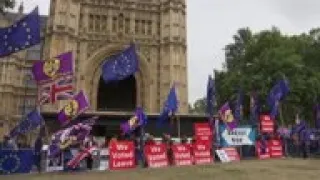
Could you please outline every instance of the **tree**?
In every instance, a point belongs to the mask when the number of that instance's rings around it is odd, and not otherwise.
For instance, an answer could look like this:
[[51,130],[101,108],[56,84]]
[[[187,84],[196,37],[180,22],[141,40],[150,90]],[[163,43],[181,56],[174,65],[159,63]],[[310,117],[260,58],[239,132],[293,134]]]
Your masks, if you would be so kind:
[[11,9],[14,8],[15,4],[15,0],[0,0],[0,13],[4,13],[7,8]]
[[[306,118],[307,121],[312,122],[312,108],[315,98],[319,97],[320,87],[320,51],[320,28],[312,29],[308,34],[304,33],[300,35],[292,36],[283,35],[279,29],[274,27],[270,30],[265,30],[252,35],[250,28],[242,28],[237,31],[236,35],[233,36],[234,42],[225,46],[226,56],[226,71],[215,71],[215,78],[216,84],[218,105],[222,104],[226,101],[234,99],[236,89],[240,87],[245,92],[247,97],[253,89],[258,92],[266,111],[268,109],[265,100],[272,86],[284,75],[288,78],[291,91],[288,97],[282,103],[282,112],[284,119],[287,123],[292,123],[296,112],[300,112],[302,116]],[[244,111],[249,113],[249,98],[245,98]]]

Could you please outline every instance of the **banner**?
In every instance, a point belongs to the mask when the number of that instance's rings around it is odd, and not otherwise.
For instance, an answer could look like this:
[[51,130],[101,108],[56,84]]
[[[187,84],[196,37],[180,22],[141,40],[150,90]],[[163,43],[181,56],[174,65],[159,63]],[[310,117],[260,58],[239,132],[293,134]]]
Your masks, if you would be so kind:
[[218,150],[216,150],[216,152],[218,156],[222,163],[237,161],[240,161],[240,157],[236,149],[237,148],[230,147],[228,148],[222,148]]
[[22,173],[28,173],[31,171],[34,161],[34,153],[32,149],[28,150],[0,150],[0,175],[3,174]]
[[197,143],[193,144],[193,154],[194,164],[196,165],[205,164],[209,164],[213,162],[213,160],[210,149],[212,148],[207,144],[204,144],[196,142]]
[[194,133],[197,142],[201,142],[205,144],[208,144],[211,148],[212,144],[212,141],[213,133],[209,123],[194,123]]
[[190,146],[189,146],[186,144],[174,144],[173,146],[172,144],[173,159],[174,165],[179,166],[192,165],[192,159]]
[[222,147],[233,146],[252,145],[256,144],[255,143],[256,137],[256,131],[250,126],[241,126],[230,130],[226,127],[227,126],[223,124],[218,127],[220,128],[219,130],[221,138],[220,139],[220,143]]
[[144,148],[144,152],[145,154],[148,167],[155,168],[163,167],[167,167],[169,164],[167,154],[167,146],[164,144],[157,144],[155,145],[146,145]]
[[134,168],[136,167],[135,156],[135,152],[134,143],[130,141],[116,141],[118,142],[110,143],[109,151],[110,153],[109,166],[110,170],[122,170]]
[[260,127],[261,133],[273,133],[274,131],[274,121],[272,120],[270,115],[260,115]]
[[282,142],[279,140],[270,140],[269,139],[268,144],[270,151],[270,157],[273,158],[282,158],[283,156],[283,151]]
[[262,144],[262,142],[261,141],[257,141],[256,144],[256,153],[258,157],[258,159],[262,160],[263,159],[270,159],[270,150],[268,145],[267,144],[264,148],[266,149],[263,149]]

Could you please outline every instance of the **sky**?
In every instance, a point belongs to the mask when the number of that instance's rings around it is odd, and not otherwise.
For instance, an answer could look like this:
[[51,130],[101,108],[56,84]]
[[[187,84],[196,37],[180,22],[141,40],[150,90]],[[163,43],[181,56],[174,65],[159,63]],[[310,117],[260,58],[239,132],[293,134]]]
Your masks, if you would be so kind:
[[[187,6],[187,32],[188,38],[187,42],[188,50],[188,82],[189,102],[194,102],[195,100],[205,96],[206,92],[206,87],[208,75],[213,73],[213,69],[222,70],[224,59],[224,53],[223,49],[227,44],[232,42],[232,37],[240,27],[249,27],[252,31],[256,32],[276,26],[285,34],[299,34],[303,32],[307,32],[312,28],[320,26],[320,0],[227,0],[186,0]],[[25,10],[27,13],[37,5],[39,5],[41,14],[48,14],[50,0],[24,0]],[[19,2],[22,0],[16,0]]]

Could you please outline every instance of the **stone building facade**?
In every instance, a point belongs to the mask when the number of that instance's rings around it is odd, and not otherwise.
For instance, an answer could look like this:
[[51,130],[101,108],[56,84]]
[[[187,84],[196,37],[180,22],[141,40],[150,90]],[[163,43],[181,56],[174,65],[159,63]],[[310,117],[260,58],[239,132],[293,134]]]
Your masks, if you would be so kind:
[[[179,113],[187,113],[188,109],[187,55],[186,14],[186,0],[51,0],[49,15],[45,21],[44,42],[40,45],[5,58],[0,59],[0,99],[7,104],[0,109],[0,118],[7,121],[22,113],[19,108],[24,100],[30,98],[30,106],[35,106],[36,88],[34,82],[30,81],[31,86],[26,87],[23,77],[29,75],[32,62],[28,57],[29,50],[34,52],[32,59],[40,59],[40,53],[42,59],[49,59],[67,51],[73,51],[75,65],[75,76],[76,90],[83,89],[88,96],[91,106],[90,111],[99,111],[98,103],[101,92],[99,88],[101,84],[101,66],[108,57],[121,51],[131,43],[135,43],[140,62],[139,67],[140,71],[133,77],[135,81],[135,106],[141,106],[149,113],[158,113],[161,109],[171,86],[175,82],[179,101]],[[42,107],[42,111],[57,111],[66,103],[62,101],[54,105],[46,105]],[[0,18],[0,26],[4,26],[9,24],[15,19]],[[113,96],[123,96],[119,93]]]
[[[140,72],[135,75],[136,85],[136,105],[144,107],[147,112],[159,112],[166,98],[171,85],[176,81],[181,113],[186,113],[188,108],[187,75],[187,57],[186,34],[186,7],[185,0],[51,0],[50,13],[48,20],[44,55],[46,59],[51,58],[63,52],[72,51],[74,55],[75,62],[76,82],[77,90],[83,89],[88,95],[91,105],[91,110],[98,111],[97,103],[99,96],[99,81],[101,74],[101,65],[109,56],[118,52],[132,42],[136,43],[140,62]],[[57,110],[64,104],[62,102],[53,107],[49,105],[45,110]]]

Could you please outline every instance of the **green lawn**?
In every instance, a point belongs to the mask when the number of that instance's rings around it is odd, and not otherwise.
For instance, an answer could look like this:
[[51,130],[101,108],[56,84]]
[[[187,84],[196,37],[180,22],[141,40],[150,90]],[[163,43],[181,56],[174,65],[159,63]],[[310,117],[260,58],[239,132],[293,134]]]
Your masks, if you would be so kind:
[[282,159],[280,160],[266,160],[262,161],[254,160],[243,161],[239,163],[222,164],[218,164],[203,166],[175,167],[156,169],[138,169],[126,171],[107,172],[91,172],[69,173],[59,173],[23,175],[7,176],[2,176],[0,180],[9,179],[14,180],[18,179],[25,180],[101,180],[105,179],[108,180],[175,180],[179,179],[184,180],[230,180],[281,180],[315,180],[320,178],[320,160],[286,159]]

